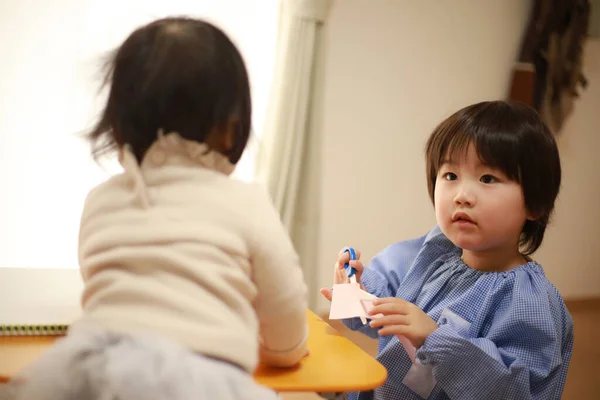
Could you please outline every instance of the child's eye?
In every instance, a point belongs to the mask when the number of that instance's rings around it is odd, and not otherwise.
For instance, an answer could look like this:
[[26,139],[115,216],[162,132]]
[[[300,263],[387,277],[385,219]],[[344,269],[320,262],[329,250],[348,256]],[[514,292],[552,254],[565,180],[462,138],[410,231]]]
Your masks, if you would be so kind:
[[487,174],[485,175],[483,175],[480,179],[481,182],[487,184],[491,183],[498,182],[498,179],[491,175]]
[[457,175],[451,172],[448,172],[443,175],[444,179],[445,179],[449,181],[453,181],[457,179]]

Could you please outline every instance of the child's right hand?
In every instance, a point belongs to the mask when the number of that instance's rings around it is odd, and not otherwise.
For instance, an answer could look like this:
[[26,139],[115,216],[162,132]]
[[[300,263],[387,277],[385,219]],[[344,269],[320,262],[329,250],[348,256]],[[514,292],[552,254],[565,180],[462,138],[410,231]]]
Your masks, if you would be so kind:
[[[360,252],[356,250],[356,260],[350,260],[350,256],[349,252],[344,252],[344,249],[342,249],[334,266],[333,284],[342,284],[350,282],[350,278],[348,278],[344,265],[347,263],[356,270],[356,280],[360,285],[360,286],[364,291],[365,289],[361,282],[361,278],[364,267],[360,259]],[[331,301],[332,297],[332,288],[321,288],[320,292],[327,300]]]

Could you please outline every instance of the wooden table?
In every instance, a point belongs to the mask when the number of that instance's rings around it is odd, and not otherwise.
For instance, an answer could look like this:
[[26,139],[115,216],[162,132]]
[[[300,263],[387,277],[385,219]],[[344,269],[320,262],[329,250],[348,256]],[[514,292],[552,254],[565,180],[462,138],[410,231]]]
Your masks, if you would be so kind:
[[[291,391],[327,393],[369,390],[381,386],[387,378],[387,371],[382,365],[309,310],[307,314],[309,326],[308,346],[311,353],[297,367],[286,369],[274,368],[260,364],[255,374],[256,381],[278,392],[287,392]],[[36,360],[57,339],[53,337],[26,337],[0,337],[0,382],[6,382],[28,364]]]

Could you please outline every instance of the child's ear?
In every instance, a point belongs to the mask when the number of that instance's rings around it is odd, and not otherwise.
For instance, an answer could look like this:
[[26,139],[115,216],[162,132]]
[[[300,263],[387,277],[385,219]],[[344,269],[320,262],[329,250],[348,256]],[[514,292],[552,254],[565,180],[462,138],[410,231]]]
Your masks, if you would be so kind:
[[228,124],[223,133],[222,138],[223,142],[222,144],[226,151],[230,150],[234,147],[238,129],[239,129],[239,121],[236,119],[231,119]]
[[542,213],[540,212],[532,212],[528,210],[526,215],[526,219],[530,221],[535,221],[537,220],[541,217]]
[[205,143],[208,144],[211,149],[215,150],[224,154],[233,148],[234,146],[236,135],[236,131],[238,128],[238,120],[230,120],[227,125],[223,126],[215,127],[205,140]]

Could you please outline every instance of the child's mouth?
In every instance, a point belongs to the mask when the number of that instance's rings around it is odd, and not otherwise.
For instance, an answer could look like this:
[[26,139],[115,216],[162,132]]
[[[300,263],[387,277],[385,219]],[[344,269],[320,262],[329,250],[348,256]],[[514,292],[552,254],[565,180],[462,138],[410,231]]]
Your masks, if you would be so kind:
[[476,224],[468,214],[464,213],[458,213],[454,215],[453,219],[453,223],[456,223],[460,226],[465,226],[476,225]]

